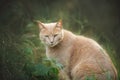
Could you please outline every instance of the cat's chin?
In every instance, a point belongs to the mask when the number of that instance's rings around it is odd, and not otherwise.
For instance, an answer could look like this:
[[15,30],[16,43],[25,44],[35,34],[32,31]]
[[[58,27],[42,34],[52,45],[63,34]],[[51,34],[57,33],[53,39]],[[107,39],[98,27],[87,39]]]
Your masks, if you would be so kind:
[[55,45],[46,45],[48,47],[52,47],[50,48],[57,46]]
[[57,45],[51,45],[48,47],[53,47]]
[[58,44],[52,44],[54,45],[49,45],[49,47],[54,47]]
[[45,46],[50,47],[55,47],[57,45],[51,45],[45,44]]

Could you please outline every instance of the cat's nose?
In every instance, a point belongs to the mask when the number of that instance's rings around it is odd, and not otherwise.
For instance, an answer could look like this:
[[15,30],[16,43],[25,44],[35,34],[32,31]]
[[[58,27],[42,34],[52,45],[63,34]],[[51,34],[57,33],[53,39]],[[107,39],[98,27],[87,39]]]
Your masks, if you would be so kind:
[[53,41],[51,41],[51,44],[53,44]]

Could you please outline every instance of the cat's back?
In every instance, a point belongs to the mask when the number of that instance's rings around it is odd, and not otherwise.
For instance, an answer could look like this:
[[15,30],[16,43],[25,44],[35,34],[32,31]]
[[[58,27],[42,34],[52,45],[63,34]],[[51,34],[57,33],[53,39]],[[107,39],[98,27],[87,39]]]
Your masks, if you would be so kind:
[[[101,50],[103,50],[104,53],[104,51],[100,45],[94,40],[90,38],[84,36],[78,35],[76,35],[69,31],[65,30],[64,31],[65,35],[63,41],[63,45],[67,45],[65,47],[73,46],[72,47],[72,49],[75,53],[77,50],[77,53],[81,54],[81,53],[85,52],[83,53],[94,52],[94,53],[92,54],[97,53]],[[103,54],[108,55],[106,53]]]
[[90,60],[94,60],[96,58],[100,60],[101,59],[106,59],[111,60],[108,58],[110,58],[104,49],[94,40],[90,38],[84,36],[80,36],[78,34],[74,40],[73,47],[73,49],[75,54],[78,54],[79,57],[80,55],[82,60],[82,57],[84,61],[85,59],[85,58],[89,60],[90,58]]
[[[100,45],[94,40],[90,38],[80,35],[73,34],[71,31],[64,30],[65,36],[63,37],[67,38],[63,40],[67,40],[68,43],[70,41],[71,43],[76,44],[78,45],[76,46],[80,46],[79,47],[84,45],[88,45],[93,47],[93,46],[97,47],[96,46],[100,48]],[[68,41],[68,40],[69,40],[69,41]]]

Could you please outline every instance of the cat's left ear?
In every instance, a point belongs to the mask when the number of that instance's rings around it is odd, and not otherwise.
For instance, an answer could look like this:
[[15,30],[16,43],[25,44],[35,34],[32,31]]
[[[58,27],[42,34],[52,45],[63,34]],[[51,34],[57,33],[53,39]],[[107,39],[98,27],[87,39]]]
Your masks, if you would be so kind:
[[40,30],[45,29],[46,29],[46,28],[43,23],[38,20],[34,20],[34,22],[36,22],[40,29]]
[[57,27],[61,29],[62,29],[62,20],[61,19],[57,22],[56,27]]

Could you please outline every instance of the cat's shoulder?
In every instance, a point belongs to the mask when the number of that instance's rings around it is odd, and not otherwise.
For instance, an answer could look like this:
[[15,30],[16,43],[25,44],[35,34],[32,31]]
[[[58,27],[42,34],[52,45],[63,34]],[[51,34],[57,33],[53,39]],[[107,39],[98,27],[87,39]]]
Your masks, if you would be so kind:
[[78,35],[73,33],[73,32],[66,30],[64,30],[65,36],[66,37],[68,37],[72,40],[74,40],[74,42],[87,43],[95,44],[98,45],[97,41],[95,39],[88,37],[87,37],[83,35]]
[[76,40],[76,41],[86,44],[96,45],[100,47],[99,44],[95,39],[81,35],[77,35]]

